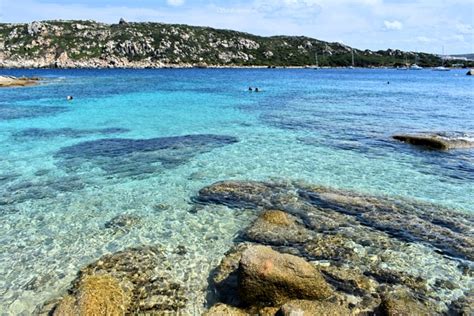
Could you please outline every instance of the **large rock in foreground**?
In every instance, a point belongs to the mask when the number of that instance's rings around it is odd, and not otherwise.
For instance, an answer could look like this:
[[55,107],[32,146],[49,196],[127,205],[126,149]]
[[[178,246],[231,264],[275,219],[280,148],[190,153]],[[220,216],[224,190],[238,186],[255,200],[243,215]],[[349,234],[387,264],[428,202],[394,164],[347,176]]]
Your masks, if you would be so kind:
[[247,305],[256,306],[260,305],[277,306],[284,303],[290,299],[300,299],[321,300],[326,299],[334,295],[333,291],[321,274],[315,267],[303,259],[292,255],[282,254],[273,250],[269,247],[261,246],[252,246],[243,251],[239,267],[239,290],[242,301]]
[[[351,314],[358,315],[374,314],[401,315],[411,309],[416,313],[435,315],[469,311],[471,303],[468,296],[469,286],[472,282],[472,261],[474,257],[473,230],[474,216],[470,213],[457,211],[429,203],[399,197],[375,196],[295,182],[222,181],[202,189],[193,200],[201,204],[223,204],[236,210],[253,208],[260,216],[240,234],[239,241],[252,242],[238,244],[229,252],[213,274],[214,288],[221,302],[240,308],[251,315],[258,314],[263,306],[281,309],[278,314],[302,311],[310,315],[322,308],[329,315],[345,314],[348,308]],[[254,243],[264,244],[257,247]]]
[[406,134],[394,135],[393,138],[400,141],[413,145],[426,147],[434,149],[442,150],[459,149],[474,148],[474,142],[461,136],[451,135],[447,135],[435,133],[429,134],[430,133],[423,134]]

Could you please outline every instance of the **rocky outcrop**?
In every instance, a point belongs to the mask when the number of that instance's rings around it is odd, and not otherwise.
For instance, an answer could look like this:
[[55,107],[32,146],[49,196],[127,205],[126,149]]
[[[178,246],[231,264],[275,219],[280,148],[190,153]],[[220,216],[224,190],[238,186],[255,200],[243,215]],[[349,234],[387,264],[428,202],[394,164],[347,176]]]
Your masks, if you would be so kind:
[[277,308],[279,315],[297,312],[310,315],[408,315],[410,311],[420,315],[435,315],[457,311],[464,313],[469,310],[472,302],[469,286],[473,280],[469,267],[474,259],[472,225],[474,221],[472,214],[459,212],[430,204],[406,199],[372,196],[300,183],[278,182],[222,181],[202,189],[193,200],[201,204],[221,204],[236,209],[252,209],[259,213],[257,219],[243,230],[238,240],[243,241],[228,252],[213,274],[212,279],[218,300],[252,315],[261,313],[262,307]]
[[116,24],[107,24],[90,21],[36,21],[26,24],[0,24],[0,67],[11,68],[145,68],[211,66],[300,66],[314,64],[315,53],[325,54],[326,66],[347,66],[352,50],[357,56],[358,66],[374,66],[391,64],[395,65],[403,63],[406,58],[413,59],[416,55],[423,66],[437,65],[440,61],[439,57],[429,54],[398,51],[375,51],[353,49],[340,43],[329,43],[301,36],[285,36],[263,37],[241,32],[183,25],[174,25],[159,23],[133,23],[122,19]]
[[32,86],[38,84],[39,80],[38,78],[19,78],[11,76],[0,76],[0,88],[3,87],[19,87]]
[[462,149],[470,148],[474,148],[474,141],[465,137],[461,135],[452,135],[437,133],[426,133],[422,134],[412,134],[394,135],[393,138],[395,139],[412,145],[426,147],[439,150]]
[[177,313],[185,307],[187,300],[184,294],[183,285],[175,281],[168,273],[166,267],[167,263],[161,249],[156,247],[145,246],[140,248],[131,248],[114,254],[106,255],[95,262],[87,266],[80,271],[76,280],[74,280],[70,289],[64,297],[45,305],[39,314],[46,315],[104,315],[145,314],[156,314]]

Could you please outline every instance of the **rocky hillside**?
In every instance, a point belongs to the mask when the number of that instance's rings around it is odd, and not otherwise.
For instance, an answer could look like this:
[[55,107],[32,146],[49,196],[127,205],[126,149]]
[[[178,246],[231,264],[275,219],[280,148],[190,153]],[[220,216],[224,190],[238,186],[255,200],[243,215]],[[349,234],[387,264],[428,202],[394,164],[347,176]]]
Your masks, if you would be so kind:
[[[317,53],[320,66],[347,66],[351,64],[351,47],[338,43],[329,43],[306,37],[275,36],[271,37],[262,37],[240,32],[182,25],[174,25],[158,23],[128,23],[122,20],[117,24],[107,24],[90,21],[45,21],[26,24],[0,24],[0,67],[56,67],[60,68],[75,67],[125,67],[208,66],[295,66],[314,65]],[[430,54],[403,52],[399,50],[375,51],[354,49],[355,66],[396,66],[417,61],[421,66],[434,66],[440,64],[440,58]]]

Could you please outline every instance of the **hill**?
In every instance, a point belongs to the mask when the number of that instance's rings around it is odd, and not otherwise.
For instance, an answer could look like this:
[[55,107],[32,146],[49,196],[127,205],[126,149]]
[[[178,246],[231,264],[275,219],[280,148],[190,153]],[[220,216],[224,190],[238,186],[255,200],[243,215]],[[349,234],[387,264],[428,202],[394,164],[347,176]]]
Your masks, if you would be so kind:
[[421,66],[435,66],[440,64],[440,58],[432,54],[408,52],[397,50],[374,51],[354,49],[340,43],[331,43],[301,36],[283,36],[263,37],[235,31],[192,26],[157,23],[128,23],[122,20],[117,24],[106,24],[93,21],[37,21],[27,24],[0,24],[0,67],[16,68],[21,67],[39,68],[44,67],[73,68],[106,67],[110,68],[133,67],[140,68],[174,66],[297,66],[314,65],[317,53],[320,66],[347,66],[351,64],[351,51],[355,56],[355,65],[360,67],[397,66],[414,62],[416,57]]

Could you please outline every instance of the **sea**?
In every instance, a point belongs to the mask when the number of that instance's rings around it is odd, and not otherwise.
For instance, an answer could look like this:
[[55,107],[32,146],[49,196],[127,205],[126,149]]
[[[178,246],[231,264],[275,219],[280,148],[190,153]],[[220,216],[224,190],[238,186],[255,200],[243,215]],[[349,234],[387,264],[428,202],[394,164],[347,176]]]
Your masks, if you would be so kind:
[[[241,230],[256,217],[252,211],[236,211],[223,206],[210,207],[196,213],[192,198],[204,187],[223,180],[296,181],[371,194],[425,201],[464,212],[474,212],[474,150],[436,151],[412,146],[391,139],[395,133],[440,132],[474,139],[474,78],[465,75],[465,70],[437,72],[426,69],[419,71],[399,71],[392,69],[155,69],[133,70],[0,70],[0,75],[42,77],[39,85],[21,88],[2,88],[0,95],[0,315],[30,315],[39,305],[65,293],[81,268],[107,254],[142,245],[158,245],[171,253],[179,247],[186,250],[185,255],[176,257],[170,269],[174,276],[187,279],[188,297],[197,312],[205,308],[209,274],[218,264]],[[130,226],[113,226],[116,216],[129,216],[137,221]]]

